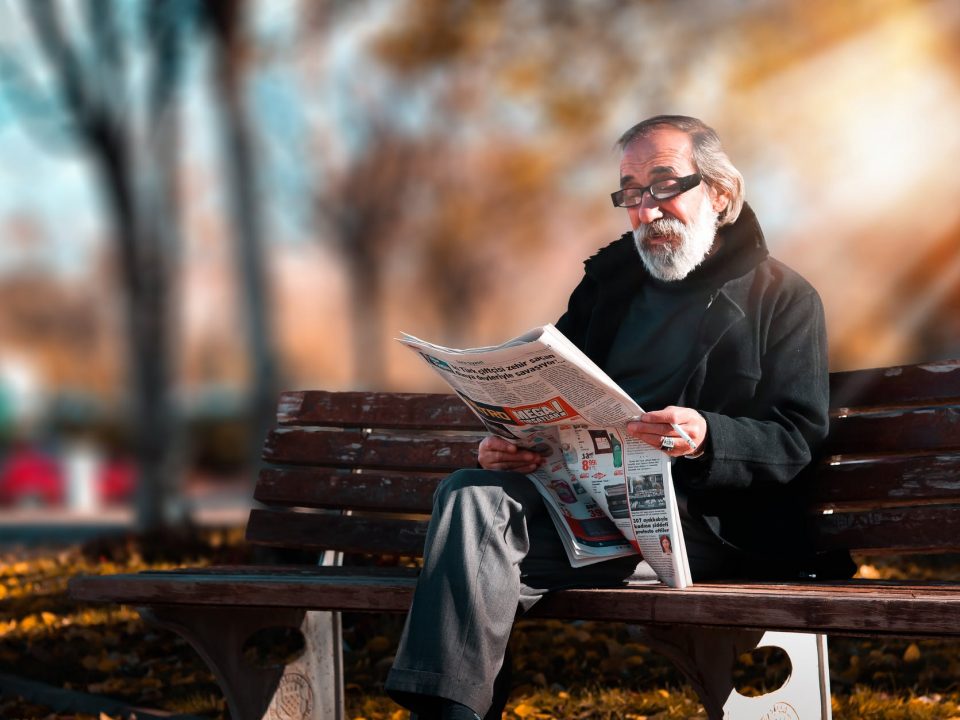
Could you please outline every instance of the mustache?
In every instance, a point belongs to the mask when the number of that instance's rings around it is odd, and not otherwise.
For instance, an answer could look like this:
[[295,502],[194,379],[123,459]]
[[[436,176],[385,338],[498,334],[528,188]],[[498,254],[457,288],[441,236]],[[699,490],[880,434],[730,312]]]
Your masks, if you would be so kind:
[[679,219],[662,217],[654,220],[649,223],[642,226],[642,237],[647,237],[651,235],[661,235],[679,237],[685,235],[686,227]]

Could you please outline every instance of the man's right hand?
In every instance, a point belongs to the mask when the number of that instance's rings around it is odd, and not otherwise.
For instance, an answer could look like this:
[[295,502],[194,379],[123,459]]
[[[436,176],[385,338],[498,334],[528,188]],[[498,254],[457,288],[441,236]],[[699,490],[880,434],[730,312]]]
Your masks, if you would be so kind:
[[481,467],[487,470],[512,471],[526,474],[534,471],[545,462],[545,458],[536,453],[518,446],[503,438],[491,435],[483,439],[480,444],[478,460]]

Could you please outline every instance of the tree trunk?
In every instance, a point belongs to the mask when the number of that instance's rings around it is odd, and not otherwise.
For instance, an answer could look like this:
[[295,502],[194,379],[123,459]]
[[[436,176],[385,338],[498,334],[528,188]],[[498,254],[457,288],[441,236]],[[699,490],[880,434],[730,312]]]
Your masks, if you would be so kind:
[[252,441],[250,445],[249,465],[255,476],[260,464],[260,444],[273,423],[276,401],[279,390],[279,368],[270,324],[270,300],[264,246],[251,127],[243,96],[244,57],[242,21],[245,4],[240,0],[223,0],[207,4],[208,17],[213,28],[217,48],[219,109],[224,167],[230,190],[229,199],[236,243],[237,271],[246,311],[248,348],[250,358],[251,396],[250,401]]
[[351,326],[355,390],[377,390],[384,389],[386,363],[384,359],[382,297],[382,271],[379,264],[363,250],[368,246],[358,242],[346,253],[346,263],[349,273]]

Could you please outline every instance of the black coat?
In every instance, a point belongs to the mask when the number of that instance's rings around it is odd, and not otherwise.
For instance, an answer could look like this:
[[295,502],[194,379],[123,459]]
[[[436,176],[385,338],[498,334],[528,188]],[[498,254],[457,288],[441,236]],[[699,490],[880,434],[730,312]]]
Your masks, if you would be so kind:
[[[822,303],[815,289],[798,274],[769,256],[761,229],[752,210],[746,204],[736,222],[719,230],[720,251],[710,261],[703,280],[712,287],[698,335],[696,358],[677,405],[691,407],[701,412],[708,425],[707,450],[700,459],[675,461],[672,472],[679,490],[687,495],[690,513],[702,516],[710,529],[724,541],[749,553],[773,554],[773,563],[809,554],[802,513],[803,475],[827,433],[829,396],[826,334]],[[640,261],[630,232],[585,261],[585,276],[571,296],[567,310],[556,326],[602,368],[633,296],[642,283],[653,281]]]

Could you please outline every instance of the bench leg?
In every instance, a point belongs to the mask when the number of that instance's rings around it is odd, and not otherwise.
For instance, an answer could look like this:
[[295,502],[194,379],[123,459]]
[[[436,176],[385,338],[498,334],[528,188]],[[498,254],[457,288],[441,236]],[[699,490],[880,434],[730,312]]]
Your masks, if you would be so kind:
[[[175,631],[189,642],[212,670],[224,692],[231,716],[235,720],[344,720],[343,699],[342,646],[339,613],[283,609],[182,606],[152,606],[138,609],[144,619],[163,628]],[[260,668],[246,663],[242,651],[245,643],[258,629],[285,627],[299,629],[304,639],[304,652],[294,661],[284,667]]]
[[[751,631],[675,626],[631,627],[632,635],[671,660],[692,684],[711,720],[734,720],[764,718],[780,720],[830,720],[832,716],[827,655],[827,639],[825,635],[796,633]],[[741,654],[765,646],[779,647],[787,653],[791,664],[791,673],[785,685],[770,693],[751,699],[734,691],[732,676],[734,665]]]

